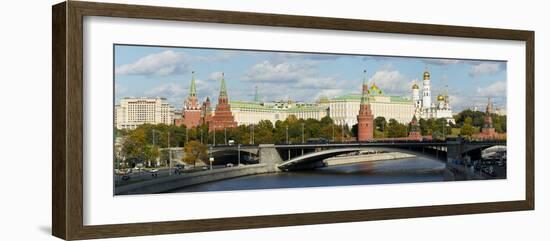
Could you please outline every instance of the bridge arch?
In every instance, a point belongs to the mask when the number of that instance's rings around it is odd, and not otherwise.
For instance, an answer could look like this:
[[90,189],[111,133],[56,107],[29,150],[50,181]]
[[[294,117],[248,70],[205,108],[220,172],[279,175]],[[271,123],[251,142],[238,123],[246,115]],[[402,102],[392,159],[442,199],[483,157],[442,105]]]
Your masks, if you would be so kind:
[[416,149],[412,149],[392,147],[374,147],[360,147],[338,148],[329,149],[305,154],[280,163],[277,167],[282,170],[290,170],[311,169],[324,167],[325,165],[322,161],[328,158],[338,156],[344,154],[365,151],[390,152],[397,152],[404,153],[420,157],[442,161],[446,161],[446,157],[445,153],[441,151],[441,156],[435,156],[429,153],[424,153],[420,150]]
[[214,165],[224,165],[228,163],[236,164],[238,162],[237,158],[238,158],[240,152],[241,163],[249,163],[247,164],[257,163],[258,149],[249,149],[251,148],[237,150],[237,148],[222,148],[218,149],[213,149],[208,151],[209,156],[214,157]]

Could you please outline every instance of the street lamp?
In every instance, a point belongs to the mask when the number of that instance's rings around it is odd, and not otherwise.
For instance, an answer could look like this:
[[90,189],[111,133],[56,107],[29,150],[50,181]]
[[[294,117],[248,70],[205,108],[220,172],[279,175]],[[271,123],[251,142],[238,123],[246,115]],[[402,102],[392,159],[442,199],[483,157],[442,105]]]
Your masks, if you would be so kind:
[[[153,141],[153,148],[155,148],[156,144],[156,137],[155,133],[158,132],[156,129],[152,129]],[[151,166],[151,164],[149,161],[149,166]]]
[[342,123],[341,128],[341,139],[342,141],[340,142],[344,142],[344,126]]
[[224,127],[224,144],[227,145],[227,134],[226,127]]
[[212,170],[212,164],[214,160],[214,158],[212,156],[212,146],[210,147],[209,160],[210,166],[210,170]]
[[302,143],[305,143],[304,131],[305,123],[301,123],[302,129]]
[[288,131],[288,124],[286,127],[286,144],[289,144]]
[[167,141],[167,145],[169,153],[169,176],[173,175],[172,174],[172,165],[171,167],[172,161],[172,152],[170,142],[170,133],[168,130],[167,134],[168,138]]
[[237,143],[238,155],[238,162],[237,166],[240,166],[240,144],[241,146],[240,142],[238,145]]
[[332,125],[332,141],[335,142],[335,126],[333,122]]
[[185,140],[186,138],[185,143],[186,145],[188,141],[188,129],[186,126],[185,130],[186,134],[185,135]]
[[251,126],[251,130],[250,143],[253,144],[254,144],[255,139],[254,136],[255,135],[254,130],[254,126],[256,125],[252,124]]
[[201,144],[203,144],[203,130],[201,126],[200,128],[200,134]]
[[[304,130],[305,123],[301,123],[302,127],[302,144],[305,143]],[[304,155],[304,148],[301,149],[301,154]]]

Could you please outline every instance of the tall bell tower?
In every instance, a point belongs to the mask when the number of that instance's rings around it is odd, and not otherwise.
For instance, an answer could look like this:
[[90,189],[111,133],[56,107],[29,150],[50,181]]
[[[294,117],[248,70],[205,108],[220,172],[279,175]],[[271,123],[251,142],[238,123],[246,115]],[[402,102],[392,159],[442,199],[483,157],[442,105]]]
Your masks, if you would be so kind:
[[422,108],[425,109],[430,108],[431,106],[431,94],[430,77],[430,73],[426,70],[423,74],[423,89],[422,104]]

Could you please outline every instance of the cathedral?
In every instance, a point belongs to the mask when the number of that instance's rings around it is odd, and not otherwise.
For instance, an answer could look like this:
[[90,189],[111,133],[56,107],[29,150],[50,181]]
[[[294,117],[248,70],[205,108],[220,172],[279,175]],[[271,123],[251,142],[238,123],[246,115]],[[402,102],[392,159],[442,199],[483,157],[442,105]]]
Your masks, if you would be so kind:
[[426,70],[423,75],[422,90],[422,98],[420,95],[420,88],[415,82],[412,87],[412,98],[414,103],[415,111],[415,115],[419,118],[427,119],[434,118],[445,118],[448,123],[456,123],[452,115],[452,110],[450,104],[449,96],[447,94],[443,95],[441,94],[436,97],[436,102],[432,102],[431,90],[430,81],[430,73]]

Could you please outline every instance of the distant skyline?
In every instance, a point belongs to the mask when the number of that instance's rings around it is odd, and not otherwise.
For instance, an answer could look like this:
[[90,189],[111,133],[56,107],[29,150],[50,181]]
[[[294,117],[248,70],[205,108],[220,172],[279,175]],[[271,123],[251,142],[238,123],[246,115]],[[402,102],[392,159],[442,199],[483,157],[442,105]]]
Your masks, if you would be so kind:
[[334,97],[340,95],[360,92],[365,68],[370,84],[374,82],[387,94],[411,98],[411,86],[415,81],[421,86],[423,72],[427,69],[431,74],[432,95],[434,100],[438,94],[448,93],[454,113],[467,108],[477,107],[483,110],[487,102],[487,97],[492,97],[495,107],[506,108],[506,61],[443,59],[412,57],[402,57],[282,52],[193,48],[116,45],[114,50],[115,72],[115,100],[117,104],[124,97],[165,97],[176,109],[180,109],[188,93],[191,80],[191,71],[195,72],[198,96],[202,102],[208,95],[215,106],[219,92],[221,72],[224,72],[230,100],[253,100],[256,85],[262,101],[274,101],[291,99],[295,101],[314,102],[321,96]]

